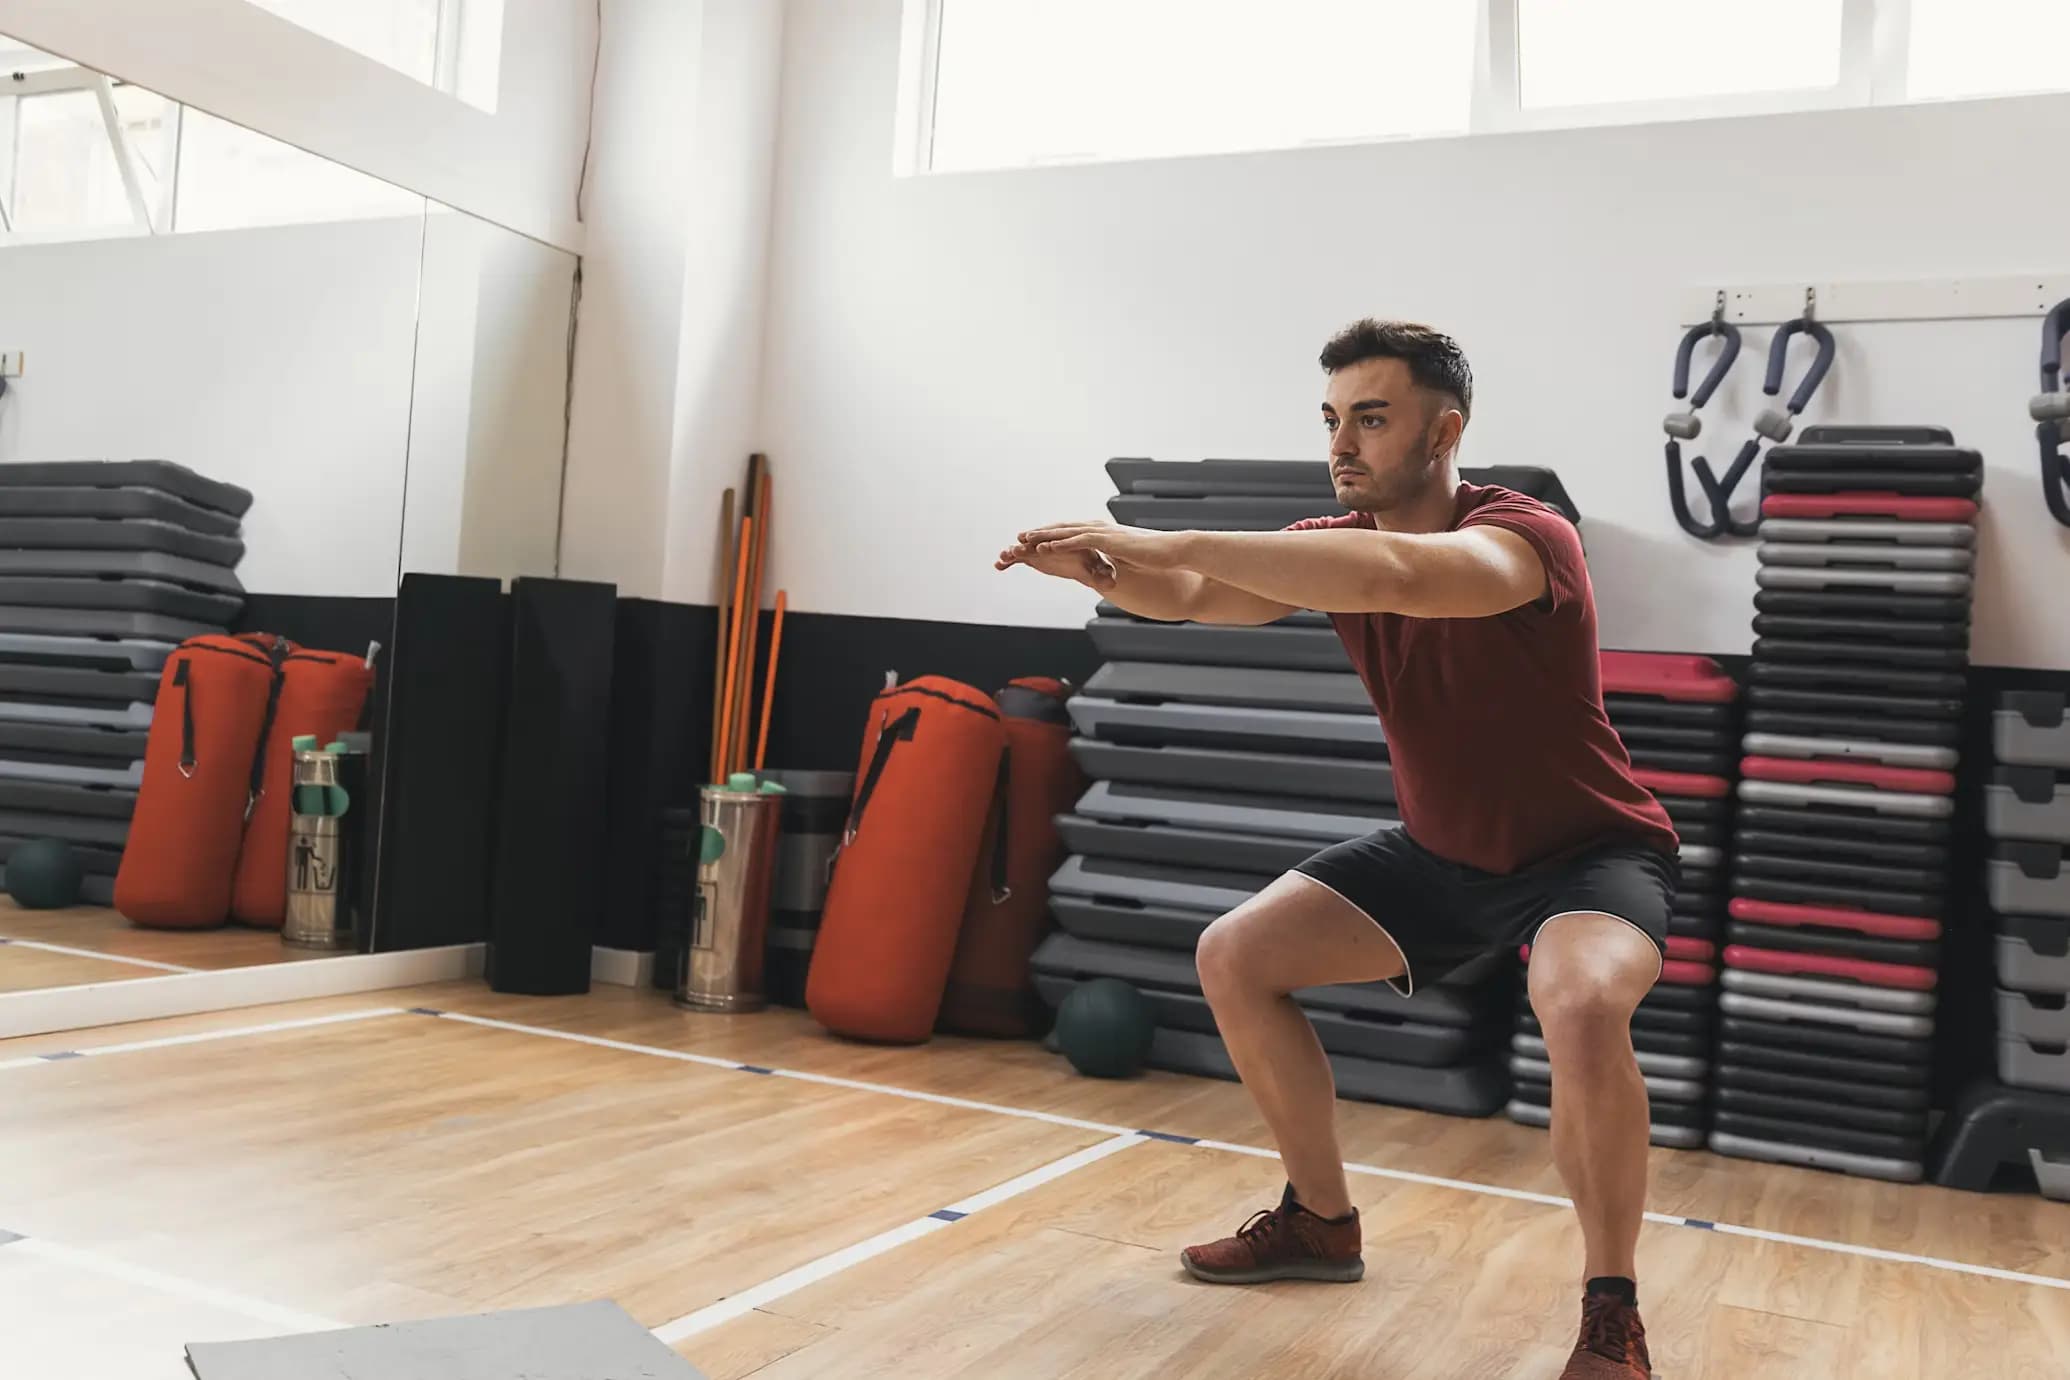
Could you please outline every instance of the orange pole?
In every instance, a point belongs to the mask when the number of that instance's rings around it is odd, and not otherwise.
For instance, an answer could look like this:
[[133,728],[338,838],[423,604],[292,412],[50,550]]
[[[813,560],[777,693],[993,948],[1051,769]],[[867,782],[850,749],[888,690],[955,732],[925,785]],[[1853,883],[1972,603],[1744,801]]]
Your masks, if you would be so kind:
[[760,773],[765,762],[778,663],[787,603],[787,590],[778,590],[776,597],[768,666],[753,769]]

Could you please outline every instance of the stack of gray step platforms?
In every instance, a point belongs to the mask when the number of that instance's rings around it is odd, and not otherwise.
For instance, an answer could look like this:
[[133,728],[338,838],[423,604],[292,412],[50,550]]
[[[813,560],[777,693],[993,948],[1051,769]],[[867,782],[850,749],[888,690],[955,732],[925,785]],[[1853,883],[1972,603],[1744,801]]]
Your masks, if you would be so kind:
[[253,500],[248,492],[163,460],[0,463],[0,861],[33,838],[58,838],[71,842],[85,864],[87,901],[109,905],[134,803],[161,672],[171,651],[186,638],[227,631],[242,611],[244,590],[235,571],[244,554],[240,525]]
[[[1037,990],[1054,1005],[1079,981],[1119,977],[1145,992],[1160,1022],[1149,1060],[1156,1067],[1217,1077],[1235,1076],[1200,988],[1193,952],[1206,926],[1323,847],[1395,825],[1393,780],[1382,728],[1326,617],[1303,611],[1264,628],[1155,623],[1102,603],[1089,629],[1106,662],[1070,702],[1074,756],[1093,784],[1057,825],[1070,855],[1051,881],[1051,904],[1060,928],[1034,956]],[[1329,986],[1296,994],[1316,1026],[1343,1096],[1468,1116],[1491,1116],[1509,1097],[1506,1042],[1516,981],[1511,965],[1494,962],[1405,998],[1384,983]],[[1338,514],[1326,466],[1319,462],[1114,460],[1107,468],[1119,491],[1109,510],[1121,522],[1163,529],[1272,530],[1306,517]],[[1467,479],[1532,492],[1574,517],[1573,506],[1550,470],[1467,471]]]
[[1976,1079],[1938,1131],[1932,1153],[1932,1177],[1937,1184],[1982,1190],[1991,1186],[2002,1165],[2011,1164],[2046,1196],[2070,1200],[2070,693],[2040,690],[2003,692],[1992,709],[1994,762],[1984,790],[1985,827],[1991,839],[1985,890],[1994,923],[1997,1036],[1996,1076]]
[[1924,1178],[1940,995],[1941,944],[1948,917],[1955,786],[1965,702],[1982,457],[1940,428],[1818,427],[1765,454],[1751,668],[1723,974],[1718,1072],[1710,1147],[1715,1152],[1905,1182]]

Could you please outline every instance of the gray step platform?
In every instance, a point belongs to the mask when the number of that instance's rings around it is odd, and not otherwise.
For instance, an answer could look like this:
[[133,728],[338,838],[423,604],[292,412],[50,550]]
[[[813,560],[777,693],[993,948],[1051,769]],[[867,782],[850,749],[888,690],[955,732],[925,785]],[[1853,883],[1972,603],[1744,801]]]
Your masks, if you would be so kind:
[[106,638],[177,643],[191,638],[226,631],[228,620],[208,622],[144,612],[96,609],[55,609],[0,603],[0,633],[38,636]]
[[1757,585],[1763,589],[1790,590],[1857,590],[1907,594],[1968,595],[1972,587],[1972,578],[1967,573],[1834,567],[1803,567],[1770,564],[1759,566],[1756,575]]
[[245,545],[238,537],[199,532],[171,522],[114,518],[29,516],[10,517],[0,513],[0,548],[154,552],[226,568],[234,568],[245,555]]
[[1913,1039],[1931,1038],[1936,1025],[1931,1015],[1873,1010],[1757,995],[1728,989],[1718,997],[1718,1010],[1723,1014],[1772,1023],[1796,1025],[1806,1029],[1806,1047],[1816,1047],[1816,1028],[1823,1025],[1871,1034]]
[[0,696],[54,703],[123,705],[155,703],[162,676],[154,672],[85,669],[0,660]]
[[1999,1032],[2043,1043],[2054,1044],[2070,1044],[2070,995],[2017,991],[2000,988],[1994,992]]
[[0,810],[0,835],[21,838],[49,837],[80,845],[116,850],[117,857],[127,845],[130,826],[128,820],[39,814]]
[[1148,703],[1170,702],[1373,715],[1372,702],[1359,678],[1351,671],[1295,671],[1202,664],[1115,661],[1105,664],[1083,685],[1084,694],[1111,700]]
[[0,574],[0,604],[57,609],[83,609],[145,612],[210,624],[227,625],[241,613],[245,601],[239,596],[206,592],[156,580],[61,577],[23,577]]
[[178,643],[156,639],[125,640],[41,634],[0,632],[0,662],[46,667],[160,674]]
[[1765,1092],[1735,1083],[1723,1083],[1713,1091],[1713,1106],[1718,1111],[1787,1120],[1800,1125],[1921,1139],[1926,1131],[1927,1113],[1925,1107],[1893,1108],[1838,1101],[1826,1096],[1806,1097]]
[[1277,531],[1306,519],[1344,515],[1344,509],[1333,498],[1320,502],[1306,497],[1197,495],[1193,496],[1160,496],[1125,494],[1108,499],[1109,513],[1117,523],[1153,530]]
[[2056,917],[2070,917],[2070,850],[2053,843],[1999,842],[1987,864],[1989,894],[1993,907],[2002,913],[2027,914]]
[[49,578],[152,581],[233,596],[244,594],[241,582],[231,568],[156,551],[74,550],[31,548],[0,549],[0,578]]
[[1071,697],[1067,707],[1074,727],[1085,736],[1116,743],[1213,747],[1266,751],[1308,751],[1374,758],[1385,756],[1386,744],[1378,719],[1369,706],[1364,714],[1197,703],[1134,703],[1083,694]]
[[1868,738],[1821,737],[1755,732],[1746,735],[1741,744],[1748,755],[1808,759],[1832,759],[1875,762],[1902,767],[1952,770],[1959,764],[1959,752],[1953,748],[1892,742]]
[[[1331,1054],[1329,1062],[1338,1097],[1466,1117],[1488,1117],[1500,1110],[1508,1097],[1509,1080],[1499,1055],[1490,1055],[1447,1068],[1428,1068]],[[1218,1036],[1161,1028],[1155,1034],[1147,1062],[1152,1068],[1236,1080],[1235,1068]]]
[[1799,441],[1773,446],[1764,458],[1764,464],[1784,473],[1805,470],[1822,471],[1887,470],[1920,474],[1975,475],[1982,467],[1981,452],[1940,441],[1907,440],[1894,442],[1820,431],[1819,435],[1831,439],[1814,439],[1810,430]]
[[1365,835],[1399,822],[1391,811],[1348,804],[1339,805],[1293,796],[1278,796],[1115,781],[1096,781],[1075,805],[1075,814],[1096,820],[1267,835],[1307,840],[1318,847]]
[[1830,1023],[1797,1023],[1725,1012],[1718,1024],[1717,1062],[1773,1068],[1834,1081],[1856,1080],[1924,1087],[1930,1080],[1934,1047],[1930,1038],[1861,1031]]
[[1913,1157],[1924,1159],[1924,1118],[1916,1134],[1894,1134],[1889,1132],[1805,1122],[1783,1117],[1765,1116],[1714,1107],[1714,1130],[1787,1144],[1792,1143],[1811,1148],[1836,1149],[1855,1154],[1903,1160]]
[[184,501],[234,517],[242,517],[251,507],[254,495],[241,487],[201,475],[187,466],[161,459],[87,460],[8,463],[0,466],[0,487],[83,488],[146,488],[168,493]]
[[1819,669],[1843,665],[1927,669],[1965,668],[1969,660],[1967,645],[1920,645],[1889,642],[1851,642],[1826,638],[1757,636],[1751,654],[1758,660],[1800,663]]
[[1719,976],[1723,992],[1867,1011],[1927,1015],[1938,1006],[1937,992],[1876,986],[1867,983],[1817,977],[1788,976],[1727,966]]
[[141,785],[147,732],[59,726],[0,721],[0,777],[74,784],[134,787]]
[[2070,994],[2070,918],[2021,915],[1999,916],[1996,943],[1996,973],[2001,989],[2046,994]]
[[[1063,935],[1107,949],[1124,950],[1142,964],[1154,955],[1163,966],[1132,968],[1147,981],[1162,973],[1164,984],[1198,990],[1195,954],[1199,936],[1219,913],[1158,906],[1133,907],[1059,895],[1053,907]],[[1450,981],[1422,987],[1407,998],[1386,983],[1337,984],[1304,989],[1296,995],[1305,1007],[1350,1012],[1373,1018],[1390,1017],[1431,1025],[1490,1030],[1507,1035],[1509,1028],[1503,983]],[[1171,972],[1195,973],[1183,983],[1169,979]]]
[[1996,768],[1984,790],[1987,831],[1995,838],[2070,844],[2070,771],[2048,767],[2003,766]]
[[1738,784],[1739,799],[1747,804],[1803,807],[1925,819],[1951,818],[1955,810],[1952,797],[1887,791],[1864,787],[1804,785],[1743,778]]
[[154,704],[138,702],[123,704],[101,701],[89,701],[81,703],[57,703],[0,695],[0,720],[107,728],[139,728],[148,730],[154,716]]
[[1845,543],[1911,546],[1973,547],[1976,533],[1974,524],[1914,522],[1871,518],[1850,520],[1766,519],[1759,524],[1757,536],[1762,543]]
[[[1185,496],[1244,495],[1314,498],[1334,506],[1334,488],[1326,461],[1302,460],[1207,459],[1196,461],[1159,461],[1147,458],[1117,457],[1107,461],[1106,472],[1118,491],[1124,494]],[[1461,467],[1459,476],[1468,483],[1503,487],[1543,501],[1576,522],[1581,517],[1554,470],[1543,466]]]
[[1313,841],[1251,833],[1118,823],[1065,814],[1054,820],[1065,847],[1075,854],[1096,858],[1143,861],[1181,867],[1222,868],[1276,875],[1297,865],[1318,851]]
[[1833,541],[1764,542],[1757,547],[1757,560],[1764,566],[1825,567],[1842,568],[1866,567],[1880,569],[1936,571],[1971,571],[1975,552],[1968,546],[1901,545],[1888,543]]
[[1923,1157],[1910,1158],[1868,1155],[1821,1147],[1791,1144],[1713,1130],[1708,1140],[1709,1149],[1720,1155],[1773,1163],[1830,1170],[1896,1182],[1917,1183],[1924,1179]]
[[2045,1045],[2002,1033],[1998,1045],[1997,1069],[2000,1080],[2010,1086],[2056,1092],[2070,1093],[2070,1048],[2061,1044]]
[[1993,712],[1994,755],[1999,762],[2011,765],[2036,765],[2070,769],[2070,695],[2049,691],[2016,691],[2002,693]]
[[207,535],[234,537],[240,532],[239,518],[190,502],[172,493],[147,487],[19,486],[0,485],[0,517],[15,519],[56,518],[165,522]]
[[1101,617],[1087,624],[1092,643],[1104,659],[1218,664],[1230,666],[1347,672],[1350,665],[1339,638],[1329,626],[1298,623],[1291,620],[1260,626],[1245,627]]
[[1050,879],[1051,896],[1063,895],[1225,913],[1251,898],[1276,875],[1180,867],[1126,860],[1090,858],[1074,855],[1067,858]]
[[[1499,1034],[1492,1025],[1436,1024],[1415,1019],[1412,1003],[1383,987],[1348,986],[1312,989],[1296,995],[1329,1052],[1431,1067],[1449,1066],[1491,1049]],[[1030,960],[1038,993],[1054,1009],[1079,982],[1104,977],[1130,982],[1150,1000],[1160,1025],[1215,1034],[1216,1026],[1189,957],[1055,934],[1044,940]]]
[[1351,801],[1369,805],[1391,805],[1394,797],[1391,768],[1385,761],[1187,747],[1148,747],[1112,744],[1076,736],[1070,743],[1071,754],[1088,776],[1096,780],[1173,785],[1205,789],[1300,797],[1320,801]]
[[0,810],[36,815],[70,816],[127,823],[134,815],[137,799],[135,791],[84,786],[0,779]]
[[1930,1101],[1929,1088],[1923,1083],[1908,1084],[1858,1080],[1836,1080],[1780,1071],[1753,1065],[1721,1062],[1715,1073],[1715,1086],[1761,1095],[1798,1098],[1820,1103],[1873,1107],[1891,1111],[1917,1113],[1927,1111]]

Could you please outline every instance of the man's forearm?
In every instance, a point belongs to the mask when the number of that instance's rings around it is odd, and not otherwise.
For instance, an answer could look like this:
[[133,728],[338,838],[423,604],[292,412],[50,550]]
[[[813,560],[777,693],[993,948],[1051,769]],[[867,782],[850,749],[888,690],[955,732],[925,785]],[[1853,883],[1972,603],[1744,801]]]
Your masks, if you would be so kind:
[[1412,566],[1397,534],[1361,529],[1327,529],[1292,532],[1190,532],[1183,535],[1180,567],[1269,600],[1323,612],[1374,612],[1407,600]]
[[1239,589],[1189,569],[1149,570],[1120,566],[1113,584],[1094,588],[1109,601],[1141,617],[1157,621],[1196,621],[1227,624],[1260,625],[1286,616],[1293,608]]

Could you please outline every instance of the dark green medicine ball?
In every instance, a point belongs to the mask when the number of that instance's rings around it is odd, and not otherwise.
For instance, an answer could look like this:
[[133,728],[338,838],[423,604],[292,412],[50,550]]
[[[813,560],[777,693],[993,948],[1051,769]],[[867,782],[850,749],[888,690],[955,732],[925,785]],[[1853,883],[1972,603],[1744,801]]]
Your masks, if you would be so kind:
[[83,881],[83,866],[76,851],[66,841],[55,839],[37,839],[23,844],[11,854],[5,868],[7,890],[18,905],[28,909],[58,909],[78,905]]
[[1090,1077],[1125,1078],[1140,1072],[1148,1055],[1156,1024],[1154,1014],[1145,996],[1132,985],[1117,978],[1097,978],[1077,984],[1058,1007],[1054,1033],[1059,1049],[1079,1072]]

